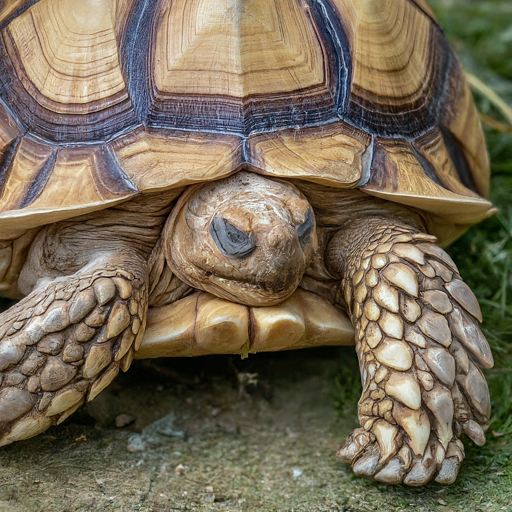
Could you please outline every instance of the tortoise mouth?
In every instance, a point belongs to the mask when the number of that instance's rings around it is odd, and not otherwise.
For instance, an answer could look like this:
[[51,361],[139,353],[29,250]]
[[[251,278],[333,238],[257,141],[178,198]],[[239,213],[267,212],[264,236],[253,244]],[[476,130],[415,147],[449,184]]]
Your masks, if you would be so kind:
[[275,181],[247,171],[241,171],[229,177],[215,182],[192,186],[182,194],[174,208],[164,230],[166,260],[173,273],[189,286],[241,304],[256,306],[268,306],[277,304],[291,295],[299,284],[317,249],[317,238],[314,213],[310,204],[297,188],[290,183]]
[[326,299],[299,287],[291,296],[277,305],[264,307],[246,306],[223,299],[206,292],[198,291],[167,306],[149,309],[146,330],[142,344],[134,357],[141,359],[163,357],[183,357],[213,354],[239,354],[243,356],[262,351],[275,351],[331,345],[354,345],[354,330],[351,322],[343,310],[334,306]]

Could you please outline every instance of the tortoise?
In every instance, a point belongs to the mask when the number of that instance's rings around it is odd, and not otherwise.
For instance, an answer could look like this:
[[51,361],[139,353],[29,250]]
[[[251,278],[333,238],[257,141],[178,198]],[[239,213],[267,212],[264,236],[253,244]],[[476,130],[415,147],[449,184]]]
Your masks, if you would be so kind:
[[462,70],[426,0],[9,0],[0,5],[0,135],[1,139],[0,286],[3,295],[21,300],[0,315],[0,445],[29,438],[66,419],[86,400],[91,400],[137,357],[189,356],[213,353],[241,354],[322,345],[356,345],[364,390],[358,406],[360,424],[337,453],[340,459],[351,464],[355,473],[389,483],[454,482],[464,455],[462,434],[482,446],[491,406],[483,369],[493,366],[491,351],[477,323],[483,320],[478,302],[443,248],[470,227],[496,211],[488,200],[489,162],[479,118]]

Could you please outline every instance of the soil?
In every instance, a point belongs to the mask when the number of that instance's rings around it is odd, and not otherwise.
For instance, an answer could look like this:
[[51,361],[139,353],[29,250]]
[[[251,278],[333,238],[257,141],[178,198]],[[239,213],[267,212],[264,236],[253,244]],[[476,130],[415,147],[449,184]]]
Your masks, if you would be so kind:
[[507,441],[495,442],[483,449],[470,449],[458,482],[450,487],[433,484],[423,488],[392,487],[355,477],[348,466],[335,460],[335,452],[344,438],[356,425],[356,396],[358,385],[340,377],[339,368],[351,368],[357,362],[350,349],[327,348],[275,354],[250,356],[247,360],[227,356],[187,359],[138,361],[100,395],[64,423],[35,438],[0,449],[0,511],[18,512],[133,511],[293,511],[297,512],[399,510],[486,511],[512,510],[512,468]]

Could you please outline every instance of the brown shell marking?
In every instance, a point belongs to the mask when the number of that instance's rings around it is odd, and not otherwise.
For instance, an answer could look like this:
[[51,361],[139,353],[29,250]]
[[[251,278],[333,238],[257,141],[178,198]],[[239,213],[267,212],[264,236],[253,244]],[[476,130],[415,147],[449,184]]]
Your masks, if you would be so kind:
[[350,102],[345,117],[356,125],[382,136],[402,134],[407,137],[416,136],[436,123],[436,109],[443,97],[447,65],[454,58],[440,30],[418,6],[407,0],[331,0],[338,10],[349,38],[352,51],[352,78]]
[[71,148],[54,146],[32,137],[22,137],[13,150],[13,154],[4,171],[4,176],[0,191],[0,227],[5,238],[9,237],[10,233],[61,220],[111,206],[134,195],[139,192],[121,169],[110,152],[104,145],[86,146]]
[[42,135],[53,140],[67,140],[71,134],[76,140],[88,140],[101,138],[109,133],[109,124],[116,132],[136,121],[119,60],[115,18],[116,14],[127,10],[131,0],[114,1],[80,0],[41,0],[14,19],[3,32],[3,40],[10,62],[4,60],[5,72],[11,82],[6,88],[13,107],[20,118]]
[[366,132],[356,129],[345,122],[338,122],[320,127],[306,128],[302,130],[282,130],[271,134],[263,133],[249,137],[250,164],[265,174],[281,177],[299,178],[331,186],[355,187],[360,181],[364,170],[369,164],[371,138]]
[[356,129],[346,123],[338,122],[318,128],[309,128],[302,130],[283,130],[270,134],[256,134],[248,137],[245,152],[243,139],[235,135],[141,128],[118,138],[109,145],[124,171],[139,190],[161,190],[224,177],[246,164],[267,175],[279,177],[300,178],[338,187],[353,187],[359,183],[365,165],[369,165],[368,150],[372,140],[367,133]]
[[457,73],[453,73],[450,78],[450,95],[445,104],[441,122],[452,135],[468,167],[476,191],[484,197],[488,197],[490,184],[490,163],[484,135],[479,118],[479,115],[468,84],[464,78],[462,67],[457,62]]
[[3,149],[0,206],[0,230],[39,225],[105,207],[141,191],[161,190],[229,175],[245,165],[258,172],[278,177],[299,178],[341,188],[362,187],[365,192],[428,211],[433,218],[433,232],[453,230],[445,239],[453,238],[467,225],[492,214],[492,205],[474,194],[486,197],[489,179],[488,159],[478,116],[461,69],[424,0],[229,0],[207,1],[62,0],[14,1],[4,2],[0,8],[0,142]]
[[0,101],[0,154],[3,156],[9,145],[22,134],[15,121],[8,111],[4,105]]
[[[464,187],[454,176],[453,164],[447,157],[447,151],[439,134],[432,133],[418,140],[416,154],[410,144],[404,140],[376,139],[374,143],[373,158],[369,182],[361,189],[372,195],[397,202],[441,216],[446,225],[450,220],[455,224],[470,224],[484,219],[493,214],[495,210],[490,202]],[[428,175],[418,159],[418,152],[429,167],[426,166],[432,177]],[[448,243],[450,236],[441,235],[440,244]],[[443,234],[443,228],[438,226],[439,232]]]
[[255,95],[267,95],[289,93],[299,90],[322,86],[325,79],[323,50],[313,28],[300,4],[293,0],[248,0],[234,5],[230,0],[218,0],[212,9],[211,0],[200,0],[193,2],[185,0],[167,1],[160,14],[154,44],[154,85],[158,94],[205,96],[216,95],[240,99]]
[[6,0],[0,4],[0,23],[4,24],[7,21],[21,8],[23,8],[24,5],[29,4],[29,0]]
[[[199,0],[193,2],[177,0],[172,2],[150,2],[141,15],[148,25],[140,29],[140,41],[147,40],[145,48],[131,50],[130,65],[133,97],[137,108],[143,111],[148,123],[169,128],[203,129],[249,133],[254,130],[303,125],[319,120],[326,120],[336,116],[336,106],[333,100],[340,85],[336,65],[328,56],[332,51],[324,33],[316,27],[309,7],[294,0],[250,0],[242,2]],[[150,69],[147,77],[139,70]],[[149,83],[149,87],[143,86],[143,78]]]
[[235,135],[226,135],[222,134],[163,130],[140,128],[117,139],[109,145],[124,171],[139,190],[163,190],[199,182],[222,178],[230,174],[243,164],[242,139]]
[[25,137],[20,140],[15,149],[15,153],[9,166],[6,170],[7,176],[4,180],[0,202],[0,210],[14,210],[21,209],[27,205],[34,193],[36,188],[43,187],[48,177],[48,170],[50,170],[55,160],[55,148],[37,141],[29,137]]
[[437,20],[433,11],[429,5],[428,4],[426,0],[413,0],[411,1],[415,4],[437,24]]

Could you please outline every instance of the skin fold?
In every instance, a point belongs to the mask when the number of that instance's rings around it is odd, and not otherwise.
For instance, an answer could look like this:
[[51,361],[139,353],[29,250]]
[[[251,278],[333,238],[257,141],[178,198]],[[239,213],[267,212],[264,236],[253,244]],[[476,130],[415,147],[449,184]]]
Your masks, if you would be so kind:
[[[240,306],[256,307],[272,316],[272,307],[288,299],[299,287],[348,312],[356,332],[356,346],[364,389],[358,408],[361,427],[353,431],[337,455],[353,466],[355,473],[385,482],[421,485],[433,479],[441,483],[454,482],[465,453],[460,437],[464,432],[478,445],[485,441],[482,428],[489,419],[490,403],[486,382],[480,369],[492,367],[492,355],[478,325],[481,315],[477,300],[459,275],[455,264],[426,231],[429,220],[411,210],[352,190],[340,190],[312,183],[271,179],[243,170],[227,178],[174,191],[142,196],[116,207],[43,227],[33,238],[16,285],[26,297],[0,316],[0,445],[37,435],[53,424],[60,423],[85,401],[93,399],[122,370],[127,370],[143,339],[148,309],[174,303],[200,290]],[[195,301],[197,317],[202,301]]]

